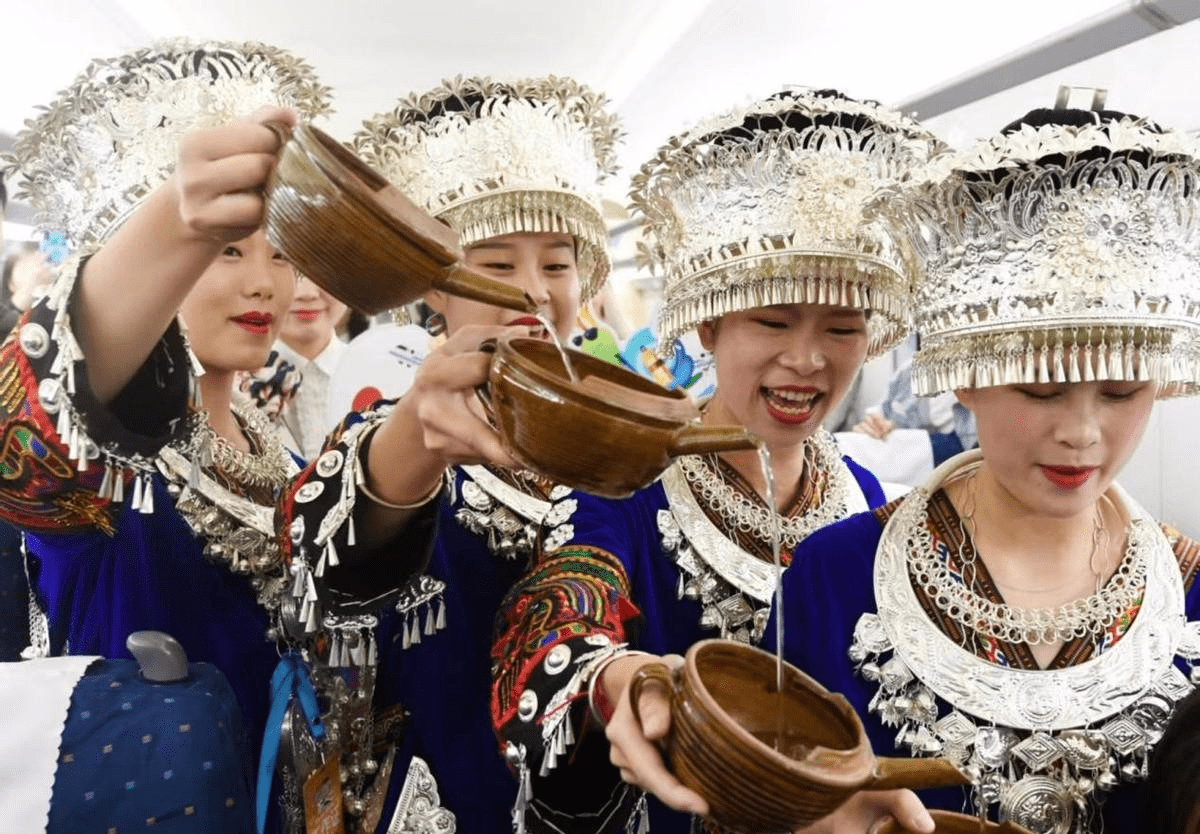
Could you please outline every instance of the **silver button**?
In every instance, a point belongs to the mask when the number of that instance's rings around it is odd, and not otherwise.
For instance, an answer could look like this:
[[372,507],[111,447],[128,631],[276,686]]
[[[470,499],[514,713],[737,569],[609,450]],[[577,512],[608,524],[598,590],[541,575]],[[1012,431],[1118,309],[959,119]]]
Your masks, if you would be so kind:
[[21,327],[19,334],[19,341],[24,352],[30,359],[40,359],[48,352],[50,344],[49,334],[42,325],[34,322],[29,322]]
[[316,473],[322,477],[327,478],[339,472],[342,467],[344,460],[344,455],[339,450],[329,450],[320,456],[316,465]]
[[548,652],[544,662],[544,667],[546,672],[551,675],[556,675],[563,671],[567,666],[571,659],[571,650],[566,644],[558,644]]
[[521,721],[528,722],[534,718],[538,708],[538,698],[534,691],[528,689],[523,691],[519,699],[518,706],[518,716]]
[[60,410],[63,390],[57,379],[47,378],[41,381],[38,386],[38,399],[44,411],[49,414],[55,414]]
[[307,503],[313,501],[321,495],[324,489],[324,484],[318,481],[306,483],[297,490],[295,498],[296,502],[301,503]]
[[298,546],[303,539],[305,530],[305,519],[301,516],[297,516],[290,525],[290,538],[293,544]]

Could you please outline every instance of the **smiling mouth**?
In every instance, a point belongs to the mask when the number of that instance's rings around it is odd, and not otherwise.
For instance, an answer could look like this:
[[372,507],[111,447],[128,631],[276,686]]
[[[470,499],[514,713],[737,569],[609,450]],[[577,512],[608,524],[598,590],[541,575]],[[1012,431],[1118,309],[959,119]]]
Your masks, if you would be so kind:
[[773,418],[780,422],[788,424],[802,424],[812,417],[817,403],[824,397],[824,393],[816,390],[801,390],[763,388],[760,389],[769,412]]
[[543,339],[548,338],[549,334],[546,323],[535,317],[529,316],[525,316],[513,320],[506,323],[506,326],[521,327],[526,327],[529,331],[529,335]]

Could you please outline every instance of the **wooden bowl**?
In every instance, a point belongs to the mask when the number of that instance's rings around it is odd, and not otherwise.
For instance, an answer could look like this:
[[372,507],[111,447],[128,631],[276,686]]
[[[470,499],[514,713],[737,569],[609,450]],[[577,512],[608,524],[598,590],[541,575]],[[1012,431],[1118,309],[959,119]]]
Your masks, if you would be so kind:
[[795,667],[785,663],[783,693],[776,691],[776,656],[746,644],[716,639],[697,642],[688,650],[682,667],[673,671],[658,663],[639,668],[631,683],[630,698],[634,707],[645,685],[654,680],[667,688],[671,706],[671,729],[666,746],[666,760],[677,778],[708,801],[713,828],[733,834],[789,834],[830,814],[859,790],[907,787],[915,789],[968,783],[966,776],[946,759],[885,759],[874,756],[860,719],[843,696],[831,693]]
[[578,379],[572,381],[555,344],[528,337],[505,337],[495,343],[488,385],[479,392],[506,450],[525,467],[566,486],[609,497],[624,497],[652,483],[677,455],[757,448],[759,440],[740,426],[710,426],[699,424],[700,413],[689,397],[680,390],[669,391],[631,371],[579,351],[565,350]]
[[283,140],[277,163],[265,187],[267,238],[290,259],[297,269],[333,295],[363,313],[373,314],[412,302],[434,289],[516,310],[537,312],[532,300],[520,290],[470,270],[462,264],[463,252],[457,233],[408,199],[343,145],[310,124],[291,128],[274,122],[269,125]]

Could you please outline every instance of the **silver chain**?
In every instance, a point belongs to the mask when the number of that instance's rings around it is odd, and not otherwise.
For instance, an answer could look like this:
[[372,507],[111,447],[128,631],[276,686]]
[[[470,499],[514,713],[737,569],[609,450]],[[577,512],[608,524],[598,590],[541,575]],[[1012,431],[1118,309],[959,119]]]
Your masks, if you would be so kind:
[[290,480],[290,458],[274,428],[260,410],[251,404],[235,400],[231,409],[251,439],[257,442],[261,450],[257,453],[240,451],[212,428],[206,411],[197,412],[197,427],[181,451],[190,459],[199,462],[202,468],[211,466],[244,486],[280,489]]
[[775,524],[779,525],[782,545],[789,550],[814,531],[846,516],[850,489],[858,488],[852,475],[842,463],[841,456],[834,441],[827,433],[819,431],[805,441],[806,470],[811,478],[814,473],[826,473],[830,479],[818,505],[797,516],[783,517],[774,508],[753,500],[724,479],[716,463],[709,463],[704,457],[692,455],[679,457],[678,463],[694,493],[703,504],[714,510],[734,529],[767,542],[771,541]]
[[[975,593],[966,580],[967,568],[973,567],[975,556],[965,557],[963,545],[968,538],[965,527],[960,526],[964,537],[958,552],[963,579],[956,578],[941,558],[926,520],[927,496],[921,501],[914,501],[907,536],[910,575],[940,610],[964,628],[1004,642],[1034,644],[1070,641],[1087,636],[1097,638],[1107,630],[1139,599],[1145,588],[1146,560],[1139,525],[1131,525],[1127,548],[1113,576],[1093,594],[1055,608],[1016,608],[1003,603],[995,603]],[[973,517],[973,494],[964,512],[966,522]],[[1102,537],[1094,530],[1093,549]]]

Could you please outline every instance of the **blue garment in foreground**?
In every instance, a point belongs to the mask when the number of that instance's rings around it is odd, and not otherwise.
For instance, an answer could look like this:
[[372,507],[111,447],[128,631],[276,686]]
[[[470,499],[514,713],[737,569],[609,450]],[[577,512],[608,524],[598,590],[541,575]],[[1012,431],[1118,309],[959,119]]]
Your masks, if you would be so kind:
[[[454,518],[459,504],[442,498],[439,506],[438,535],[427,575],[444,582],[445,628],[404,649],[399,627],[380,631],[377,702],[402,705],[407,715],[391,781],[383,825],[388,822],[413,755],[426,761],[437,784],[442,807],[455,814],[458,832],[477,834],[512,834],[511,811],[516,793],[516,781],[504,762],[489,716],[491,649],[495,615],[505,594],[527,567],[525,558],[509,560],[490,552],[485,538],[468,530]],[[454,496],[461,496],[465,473],[456,467]]]
[[238,706],[224,676],[210,664],[191,663],[187,679],[166,683],[150,683],[141,678],[137,662],[130,660],[99,660],[81,678],[74,691],[63,734],[47,829],[50,834],[68,834],[85,831],[151,831],[175,834],[254,834],[253,775],[250,762],[250,746],[242,727]]

